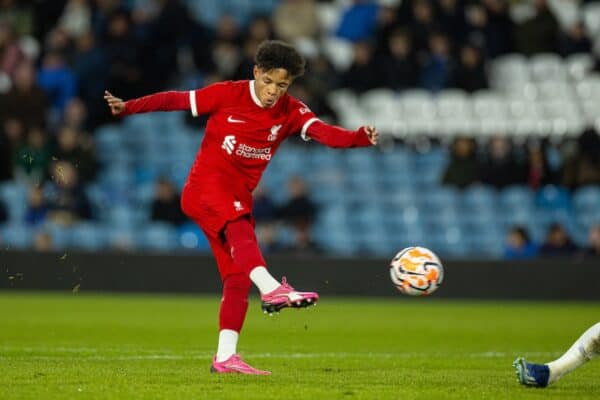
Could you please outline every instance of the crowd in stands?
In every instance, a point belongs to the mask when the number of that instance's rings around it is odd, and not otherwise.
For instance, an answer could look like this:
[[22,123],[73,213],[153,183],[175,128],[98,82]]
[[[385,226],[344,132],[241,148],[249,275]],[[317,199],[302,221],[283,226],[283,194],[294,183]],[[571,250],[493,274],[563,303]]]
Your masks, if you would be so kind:
[[[327,93],[342,86],[360,93],[381,86],[399,91],[419,87],[434,93],[450,87],[472,92],[489,87],[487,63],[500,55],[516,52],[528,55],[551,52],[566,56],[577,53],[591,53],[595,42],[581,21],[565,26],[544,0],[534,0],[529,17],[518,21],[510,14],[511,3],[505,0],[466,1],[462,0],[347,1],[332,32],[323,32],[318,7],[333,1],[291,0],[247,2],[262,10],[253,14],[247,8],[205,17],[201,1],[167,0],[55,0],[51,1],[5,0],[0,3],[0,183],[13,180],[29,186],[24,224],[40,226],[47,221],[64,225],[95,218],[84,188],[95,180],[103,168],[94,149],[94,132],[100,125],[117,122],[109,114],[101,96],[105,88],[126,99],[169,88],[194,88],[225,79],[250,79],[254,53],[261,40],[277,38],[295,43],[307,59],[307,74],[289,90],[325,119],[336,123],[337,114],[327,101]],[[450,161],[440,181],[444,184],[464,188],[479,183],[500,189],[518,183],[536,190],[548,184],[564,186],[572,190],[588,185],[600,185],[600,137],[594,129],[588,129],[574,142],[555,143],[537,140],[516,146],[507,136],[498,135],[486,142],[462,136],[452,144]],[[280,249],[275,232],[280,220],[293,229],[297,249],[320,250],[310,235],[310,226],[318,211],[304,182],[295,176],[289,181],[290,199],[288,204],[273,204],[267,192],[256,191],[256,217],[265,247],[273,251]],[[533,246],[523,228],[516,227],[507,238],[507,257],[579,252],[559,225],[550,228],[547,243]],[[186,219],[180,210],[177,188],[167,179],[157,179],[151,219],[181,225]],[[323,36],[332,34],[353,44],[353,59],[344,69],[322,51]],[[600,228],[594,227],[590,233],[590,252],[600,253]],[[51,237],[43,231],[35,239],[36,248],[51,248]],[[212,10],[230,6],[229,2],[209,1]],[[0,222],[7,219],[7,210],[0,202]],[[596,61],[595,70],[600,71],[600,61]],[[200,121],[188,121],[198,127]]]

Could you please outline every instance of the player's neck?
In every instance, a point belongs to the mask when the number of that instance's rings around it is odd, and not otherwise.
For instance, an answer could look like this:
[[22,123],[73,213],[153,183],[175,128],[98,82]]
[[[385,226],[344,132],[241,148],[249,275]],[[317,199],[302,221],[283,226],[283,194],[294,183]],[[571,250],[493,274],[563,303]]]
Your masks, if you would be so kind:
[[256,81],[254,80],[250,80],[249,82],[249,86],[251,97],[254,103],[259,107],[263,109],[265,109],[274,108],[279,100],[275,101],[270,107],[263,104],[257,94],[256,89]]

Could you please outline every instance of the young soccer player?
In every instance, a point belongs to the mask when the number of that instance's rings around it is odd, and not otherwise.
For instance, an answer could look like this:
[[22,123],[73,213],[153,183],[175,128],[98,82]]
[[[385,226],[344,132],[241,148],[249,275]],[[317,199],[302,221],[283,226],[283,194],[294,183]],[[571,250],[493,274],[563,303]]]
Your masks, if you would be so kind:
[[184,92],[171,91],[158,93],[125,102],[106,91],[104,96],[113,115],[123,116],[154,111],[190,110],[193,116],[209,114],[202,143],[182,192],[181,205],[184,212],[199,225],[207,237],[216,260],[223,284],[223,292],[219,316],[219,339],[217,351],[210,370],[217,373],[235,373],[265,375],[271,373],[251,367],[236,354],[237,341],[246,315],[250,285],[254,283],[260,291],[263,311],[270,313],[289,307],[301,308],[315,304],[319,298],[317,293],[296,291],[283,277],[281,284],[270,274],[257,242],[252,214],[252,193],[259,181],[265,168],[284,139],[297,133],[306,141],[313,139],[327,146],[345,148],[377,145],[378,133],[373,126],[365,126],[353,131],[329,125],[319,120],[306,105],[286,93],[293,80],[304,73],[305,59],[291,46],[281,41],[264,41],[255,54],[254,80],[230,81],[213,84],[201,89]]
[[545,387],[557,381],[565,375],[571,372],[600,354],[600,322],[594,325],[582,334],[578,340],[573,344],[569,350],[556,360],[545,364],[536,364],[527,362],[524,358],[520,357],[513,363],[515,368],[519,383],[529,386],[541,387]]

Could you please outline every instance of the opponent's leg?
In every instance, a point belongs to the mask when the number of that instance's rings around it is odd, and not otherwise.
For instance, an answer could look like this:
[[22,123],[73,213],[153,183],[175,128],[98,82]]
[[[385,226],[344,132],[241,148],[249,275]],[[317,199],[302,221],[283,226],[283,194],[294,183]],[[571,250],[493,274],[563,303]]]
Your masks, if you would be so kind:
[[519,358],[514,362],[519,382],[525,385],[533,386],[544,387],[558,380],[563,376],[571,372],[590,360],[596,357],[600,354],[600,323],[597,323],[582,334],[578,340],[558,359],[546,364],[536,364],[527,362],[524,358]]

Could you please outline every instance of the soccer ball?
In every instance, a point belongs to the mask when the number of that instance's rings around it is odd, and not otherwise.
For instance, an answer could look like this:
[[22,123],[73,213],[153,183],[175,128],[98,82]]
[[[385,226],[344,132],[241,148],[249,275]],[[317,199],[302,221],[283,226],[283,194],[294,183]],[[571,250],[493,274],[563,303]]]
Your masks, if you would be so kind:
[[441,285],[444,275],[443,267],[439,259],[431,250],[421,247],[409,247],[398,252],[391,262],[390,267],[390,275],[392,281],[399,291],[406,295],[417,296],[423,296],[431,294]]

